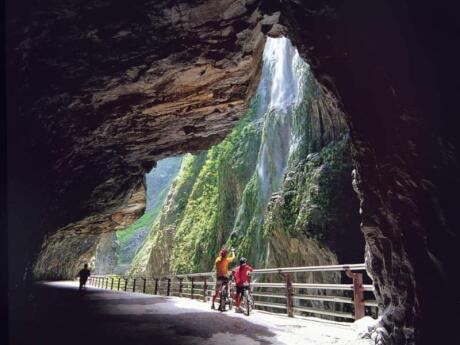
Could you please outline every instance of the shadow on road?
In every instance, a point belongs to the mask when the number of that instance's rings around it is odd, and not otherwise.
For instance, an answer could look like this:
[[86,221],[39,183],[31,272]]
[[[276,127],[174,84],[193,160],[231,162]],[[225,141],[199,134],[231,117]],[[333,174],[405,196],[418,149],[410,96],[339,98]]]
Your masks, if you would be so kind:
[[133,294],[91,289],[80,292],[77,287],[60,285],[36,284],[30,294],[26,309],[22,311],[10,310],[10,345],[39,345],[108,344],[112,345],[167,344],[212,344],[214,340],[221,345],[227,341],[218,342],[218,336],[222,333],[231,333],[227,336],[237,340],[242,335],[259,344],[271,344],[267,339],[276,335],[263,326],[254,324],[242,318],[230,317],[222,313],[188,309],[177,311],[171,298],[155,296],[142,296]]

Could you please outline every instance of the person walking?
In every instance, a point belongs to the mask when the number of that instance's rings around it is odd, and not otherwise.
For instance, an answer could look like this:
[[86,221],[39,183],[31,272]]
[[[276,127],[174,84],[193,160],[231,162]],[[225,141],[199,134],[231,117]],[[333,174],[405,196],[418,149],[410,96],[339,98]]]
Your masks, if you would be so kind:
[[84,268],[80,270],[77,276],[78,278],[79,276],[79,290],[86,289],[86,283],[90,275],[90,271],[87,264],[84,264]]

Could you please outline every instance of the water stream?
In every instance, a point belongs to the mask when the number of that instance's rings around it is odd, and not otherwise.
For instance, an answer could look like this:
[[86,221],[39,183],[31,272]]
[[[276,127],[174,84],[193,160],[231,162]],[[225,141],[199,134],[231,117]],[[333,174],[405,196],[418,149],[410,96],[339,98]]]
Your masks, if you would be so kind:
[[256,220],[260,227],[263,223],[263,215],[272,194],[279,190],[288,162],[290,154],[294,152],[299,140],[294,134],[292,123],[293,114],[300,103],[305,82],[308,66],[300,57],[296,49],[287,38],[268,38],[265,47],[263,56],[264,62],[262,77],[257,93],[259,103],[257,107],[262,128],[262,139],[254,178],[258,195],[257,202],[259,206],[252,210],[254,213],[248,217],[248,206],[244,199],[241,205],[234,225],[233,236]]

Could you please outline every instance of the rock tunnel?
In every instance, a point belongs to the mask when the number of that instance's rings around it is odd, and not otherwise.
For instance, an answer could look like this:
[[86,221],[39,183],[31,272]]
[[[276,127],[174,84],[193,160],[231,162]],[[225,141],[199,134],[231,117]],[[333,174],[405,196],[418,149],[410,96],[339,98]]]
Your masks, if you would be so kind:
[[[452,11],[439,4],[424,4],[414,1],[266,1],[252,0],[141,1],[128,5],[115,1],[50,1],[7,2],[7,91],[9,296],[13,307],[21,301],[42,248],[50,250],[49,258],[54,257],[53,246],[81,234],[96,236],[124,228],[142,215],[145,208],[145,174],[163,158],[207,149],[225,139],[248,108],[262,74],[262,55],[267,37],[288,37],[308,64],[314,76],[344,114],[350,133],[354,171],[353,180],[359,201],[360,225],[366,244],[365,253],[367,268],[374,281],[377,297],[384,307],[381,322],[382,344],[413,344],[452,343],[455,306],[458,302],[453,284],[457,270],[458,222],[456,197],[460,192],[458,156],[459,145],[455,117],[459,52],[454,49],[458,26]],[[94,243],[88,241],[86,249],[94,250]]]

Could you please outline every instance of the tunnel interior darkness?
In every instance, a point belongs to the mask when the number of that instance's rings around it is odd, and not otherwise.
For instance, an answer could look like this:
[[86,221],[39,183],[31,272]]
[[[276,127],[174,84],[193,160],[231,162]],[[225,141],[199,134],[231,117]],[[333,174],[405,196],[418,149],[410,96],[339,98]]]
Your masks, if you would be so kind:
[[[245,110],[248,95],[252,95],[261,72],[261,48],[260,35],[286,33],[310,66],[315,76],[337,99],[348,120],[356,170],[354,181],[360,199],[361,227],[366,243],[366,261],[384,305],[380,340],[382,344],[427,344],[457,341],[453,326],[457,317],[450,306],[456,272],[459,224],[455,200],[459,193],[458,137],[456,133],[456,101],[459,52],[455,45],[459,22],[455,20],[456,5],[428,4],[412,1],[341,2],[248,1],[222,13],[213,7],[229,4],[198,2],[194,4],[144,1],[132,6],[120,8],[115,2],[89,4],[73,1],[63,4],[50,1],[39,2],[22,8],[23,2],[7,3],[7,49],[8,175],[9,285],[11,303],[22,304],[24,277],[31,278],[31,266],[39,251],[44,233],[49,239],[57,229],[98,234],[106,227],[124,227],[141,215],[145,207],[143,176],[160,158],[206,148],[222,140]],[[216,66],[223,68],[236,81],[230,88]],[[180,126],[174,126],[178,118],[168,116],[171,110],[187,115]],[[217,112],[203,116],[197,109],[217,108]],[[196,128],[184,137],[184,125]],[[209,75],[202,77],[203,64],[208,67]]]

